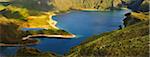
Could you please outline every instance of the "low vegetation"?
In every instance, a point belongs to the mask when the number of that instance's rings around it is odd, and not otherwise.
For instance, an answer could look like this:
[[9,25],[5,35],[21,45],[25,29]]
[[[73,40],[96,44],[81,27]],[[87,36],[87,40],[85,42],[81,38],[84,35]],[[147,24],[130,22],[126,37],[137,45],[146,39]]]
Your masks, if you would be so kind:
[[[22,35],[23,37],[22,30],[21,32],[18,28],[20,27],[19,26],[18,24],[22,24],[20,22],[13,20],[9,20],[3,17],[1,17],[0,20],[0,32],[1,30],[0,35],[1,35],[0,40],[1,38],[0,42],[7,43],[5,42],[9,43],[7,42],[12,43],[20,42],[21,40]],[[15,40],[14,41],[14,39],[15,39]]]
[[144,20],[148,20],[149,19],[149,15],[148,12],[143,12],[135,13],[137,12],[133,12],[132,11],[131,16],[137,19]]
[[57,22],[55,21],[51,18],[54,14],[55,13],[51,13],[49,14],[44,14],[36,16],[30,16],[25,19],[27,21],[25,22],[21,25],[21,26],[25,28],[39,28],[52,29],[59,29],[55,26]]
[[27,35],[35,35],[39,34],[52,35],[69,35],[71,34],[63,30],[59,30],[49,29],[44,29],[42,30],[33,30],[25,31]]
[[22,47],[18,49],[16,55],[13,57],[57,57],[56,54],[49,52],[42,52],[39,50],[34,48],[26,47]]

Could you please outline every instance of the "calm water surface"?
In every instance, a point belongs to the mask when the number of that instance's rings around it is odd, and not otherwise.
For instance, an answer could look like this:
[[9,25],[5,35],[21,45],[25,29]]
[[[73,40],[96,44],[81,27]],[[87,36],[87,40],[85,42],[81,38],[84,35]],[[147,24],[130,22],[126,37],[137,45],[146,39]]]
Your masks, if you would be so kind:
[[[78,45],[88,37],[94,35],[99,34],[105,32],[107,32],[118,29],[119,27],[119,25],[123,25],[124,14],[130,11],[124,10],[117,11],[116,9],[116,11],[104,12],[92,12],[76,11],[71,11],[70,13],[66,13],[54,16],[53,15],[53,19],[57,21],[58,23],[57,22],[57,27],[58,27],[74,34],[78,36],[72,39],[50,39],[44,38],[39,40],[41,41],[40,44],[32,46],[29,47],[32,47],[36,48],[44,52],[50,52],[48,51],[54,52],[58,54],[64,54],[68,52],[71,47]],[[2,54],[8,55],[13,54],[17,51],[15,50],[19,47],[2,47],[0,48],[1,52],[0,55],[4,55]]]

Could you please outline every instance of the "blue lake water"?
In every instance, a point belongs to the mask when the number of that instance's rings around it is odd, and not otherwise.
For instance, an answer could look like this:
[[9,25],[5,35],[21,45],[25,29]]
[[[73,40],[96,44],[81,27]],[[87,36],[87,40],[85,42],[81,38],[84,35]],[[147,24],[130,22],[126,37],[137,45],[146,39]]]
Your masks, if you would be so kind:
[[[44,52],[54,52],[58,54],[64,54],[68,52],[69,52],[70,48],[74,47],[74,46],[78,45],[83,41],[90,36],[103,33],[103,32],[107,32],[118,29],[120,25],[123,25],[124,14],[130,11],[126,10],[113,10],[115,11],[101,12],[92,12],[76,11],[70,11],[69,13],[65,13],[54,16],[52,18],[58,22],[57,24],[57,28],[58,27],[62,29],[72,33],[76,35],[78,37],[76,37],[72,39],[50,39],[44,38],[40,39],[41,42],[37,45],[31,46],[29,47],[33,47],[38,49]],[[2,47],[4,48],[0,48],[1,49],[3,50],[1,52],[0,55],[7,54],[14,54],[16,50],[19,47]]]

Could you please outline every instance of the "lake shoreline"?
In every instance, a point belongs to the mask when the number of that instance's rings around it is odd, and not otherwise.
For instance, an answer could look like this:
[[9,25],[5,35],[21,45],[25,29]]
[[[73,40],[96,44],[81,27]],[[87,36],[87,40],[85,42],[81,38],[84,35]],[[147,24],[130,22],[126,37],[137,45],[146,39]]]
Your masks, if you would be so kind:
[[61,38],[64,39],[70,39],[75,37],[77,36],[73,34],[69,35],[49,35],[40,34],[36,35],[28,35],[27,37],[23,37],[22,40],[26,40],[31,38],[40,37],[45,37],[49,38],[54,37],[61,39]]
[[21,40],[27,43],[15,43],[14,44],[12,43],[7,44],[9,43],[0,43],[0,47],[15,47],[28,46],[35,45],[39,44],[39,41],[35,39],[29,39],[25,40]]
[[[23,37],[22,40],[24,41],[28,41],[30,38],[30,40],[34,40],[34,38],[37,38],[42,36],[50,39],[52,38],[63,39],[71,39],[77,36],[73,34],[69,35],[44,35],[40,34],[38,35],[28,35],[27,37]],[[0,47],[4,47],[5,45],[5,47],[12,46],[10,47],[22,46],[26,46],[35,45],[39,43],[39,41],[36,41],[36,42],[24,44],[10,44],[0,43]]]

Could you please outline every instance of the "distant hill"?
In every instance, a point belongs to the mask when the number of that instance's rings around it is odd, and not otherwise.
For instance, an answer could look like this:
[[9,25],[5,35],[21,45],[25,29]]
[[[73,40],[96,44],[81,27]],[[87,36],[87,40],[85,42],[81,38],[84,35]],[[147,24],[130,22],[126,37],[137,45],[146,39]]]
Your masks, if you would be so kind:
[[103,11],[108,10],[114,8],[119,8],[119,4],[122,2],[119,0],[68,0],[70,1],[66,0],[61,1],[63,0],[52,0],[53,4],[58,10],[62,10],[75,9],[82,9],[80,10],[85,9],[92,9],[105,10]]
[[133,10],[142,10],[138,8],[143,8],[141,9],[146,8],[142,11],[146,11],[149,7],[148,8],[149,2],[148,0],[144,0],[144,3],[143,0],[68,0],[70,1],[66,0],[52,0],[52,3],[56,9],[63,11],[73,9],[77,9],[81,10],[88,9],[96,9],[100,11],[104,11],[114,9],[121,9],[123,7],[124,2],[125,3],[129,5],[124,5],[125,6]]

